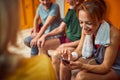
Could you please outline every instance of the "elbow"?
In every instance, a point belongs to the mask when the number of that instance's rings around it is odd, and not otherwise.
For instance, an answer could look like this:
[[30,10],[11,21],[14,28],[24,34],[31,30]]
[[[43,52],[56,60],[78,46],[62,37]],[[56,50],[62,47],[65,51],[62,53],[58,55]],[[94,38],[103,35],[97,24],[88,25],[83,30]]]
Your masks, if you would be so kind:
[[103,65],[105,66],[101,65],[102,69],[99,71],[102,73],[106,73],[110,71],[111,70],[111,66],[109,66]]
[[110,68],[104,68],[104,69],[103,73],[107,73],[112,69]]
[[58,28],[57,31],[57,32],[62,33],[64,30],[62,28]]

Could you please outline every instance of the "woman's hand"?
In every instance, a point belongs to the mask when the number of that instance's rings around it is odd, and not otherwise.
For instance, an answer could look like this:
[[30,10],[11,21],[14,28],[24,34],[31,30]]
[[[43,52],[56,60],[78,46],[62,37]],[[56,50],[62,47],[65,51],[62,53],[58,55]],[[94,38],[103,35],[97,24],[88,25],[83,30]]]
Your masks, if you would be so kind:
[[58,53],[62,56],[60,57],[62,57],[67,60],[70,61],[71,61],[75,60],[71,53],[71,51],[67,49],[60,49]]
[[84,64],[79,61],[73,61],[75,62],[71,61],[70,64],[70,66],[71,70],[78,69],[82,69],[82,66]]

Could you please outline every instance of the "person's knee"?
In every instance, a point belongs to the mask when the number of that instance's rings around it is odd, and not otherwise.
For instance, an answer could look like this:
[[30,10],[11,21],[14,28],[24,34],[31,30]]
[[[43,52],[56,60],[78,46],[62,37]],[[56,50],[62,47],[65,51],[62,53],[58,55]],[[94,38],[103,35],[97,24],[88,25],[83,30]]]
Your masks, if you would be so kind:
[[28,46],[29,47],[30,47],[30,43],[32,39],[30,36],[28,38],[27,36],[24,40],[24,44]]
[[37,46],[43,50],[48,51],[46,50],[50,50],[51,45],[48,44],[46,40],[44,44],[45,45],[41,45],[41,44]]
[[86,76],[84,71],[81,71],[76,75],[75,80],[86,80],[86,77],[84,76]]
[[57,50],[65,48],[65,46],[66,45],[62,44],[57,48]]
[[35,46],[31,48],[31,54],[32,56],[37,55],[39,51],[38,52],[38,48],[39,47]]
[[60,56],[57,54],[55,54],[51,56],[52,60],[52,63],[55,64],[59,64],[60,62],[58,57]]

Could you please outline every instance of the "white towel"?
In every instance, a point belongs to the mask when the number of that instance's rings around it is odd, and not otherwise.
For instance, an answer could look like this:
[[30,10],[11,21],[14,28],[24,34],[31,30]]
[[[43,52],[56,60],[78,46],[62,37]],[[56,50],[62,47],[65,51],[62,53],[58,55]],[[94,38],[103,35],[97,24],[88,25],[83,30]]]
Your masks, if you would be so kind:
[[[103,22],[100,26],[95,39],[95,44],[106,45],[110,44],[110,28],[109,24],[105,21],[103,21]],[[86,35],[85,38],[83,45],[82,52],[82,57],[86,59],[87,58],[91,57],[93,53],[93,42],[92,38],[93,40],[92,35]]]
[[92,35],[86,35],[85,38],[83,45],[82,52],[82,57],[86,59],[87,58],[91,57],[92,55],[93,48],[93,44]]
[[109,24],[105,21],[100,25],[100,27],[97,33],[95,40],[95,44],[106,45],[110,44],[110,28]]

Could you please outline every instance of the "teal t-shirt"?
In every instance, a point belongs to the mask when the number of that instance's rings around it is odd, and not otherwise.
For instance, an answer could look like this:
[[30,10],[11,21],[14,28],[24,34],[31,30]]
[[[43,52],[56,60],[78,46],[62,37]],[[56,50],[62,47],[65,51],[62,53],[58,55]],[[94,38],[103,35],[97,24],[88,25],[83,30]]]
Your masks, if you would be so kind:
[[55,16],[56,18],[55,19],[50,25],[45,32],[46,33],[48,33],[54,29],[59,26],[62,20],[61,21],[60,10],[58,4],[52,3],[51,7],[47,10],[44,9],[42,4],[39,5],[37,11],[38,15],[39,14],[42,21],[43,26],[48,16]]
[[81,30],[82,30],[80,26],[78,18],[77,18],[75,9],[69,9],[66,16],[63,21],[64,22],[67,24],[66,34],[67,38],[71,41],[75,41],[80,39],[81,35]]

